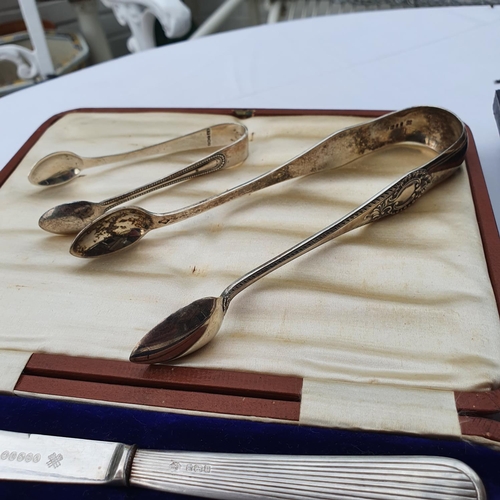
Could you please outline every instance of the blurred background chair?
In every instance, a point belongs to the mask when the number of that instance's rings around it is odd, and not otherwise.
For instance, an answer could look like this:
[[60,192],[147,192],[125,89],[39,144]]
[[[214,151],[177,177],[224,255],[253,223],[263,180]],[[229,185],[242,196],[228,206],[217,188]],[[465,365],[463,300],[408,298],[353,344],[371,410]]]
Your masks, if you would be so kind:
[[[100,63],[114,58],[110,42],[110,26],[108,13],[112,13],[115,23],[125,27],[123,33],[128,51],[135,52],[152,48],[167,41],[179,39],[188,34],[192,25],[190,9],[180,0],[102,0],[102,4],[95,0],[35,0],[2,0],[0,7],[0,96],[82,67],[87,64]],[[48,14],[54,21],[42,20],[39,9]],[[18,14],[13,21],[10,16]],[[124,55],[121,50],[116,55]]]
[[180,0],[101,0],[103,4],[112,9],[118,21],[121,25],[129,27],[131,35],[127,42],[127,46],[131,53],[152,48],[157,45],[155,34],[155,22],[159,23],[168,39],[180,39],[191,30],[191,10]]
[[[38,12],[35,0],[19,0],[19,5],[23,18],[23,22],[14,23],[9,26],[13,32],[8,29],[8,25],[2,25],[3,33],[0,39],[0,96],[26,87],[38,82],[69,72],[86,64],[89,52],[88,46],[83,38],[77,34],[59,34],[54,31],[46,32]],[[45,26],[51,26],[47,22]]]

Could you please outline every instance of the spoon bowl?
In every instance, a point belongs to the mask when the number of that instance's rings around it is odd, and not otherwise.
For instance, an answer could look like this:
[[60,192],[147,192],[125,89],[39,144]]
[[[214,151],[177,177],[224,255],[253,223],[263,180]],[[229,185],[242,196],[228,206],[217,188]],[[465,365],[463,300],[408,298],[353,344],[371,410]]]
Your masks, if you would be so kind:
[[154,226],[154,222],[151,213],[139,207],[130,206],[116,212],[112,212],[99,217],[92,225],[88,226],[81,231],[73,243],[70,249],[70,254],[80,257],[91,257],[105,255],[125,248],[135,243],[147,234]]
[[95,219],[105,213],[107,207],[98,203],[86,201],[77,201],[72,203],[62,204],[48,210],[39,218],[39,227],[46,231],[56,234],[73,234],[82,230],[87,226]]
[[68,151],[63,151],[50,154],[39,160],[32,168],[28,177],[29,181],[33,184],[43,186],[53,186],[63,184],[69,182],[80,174],[84,164],[83,158],[76,154]]
[[155,363],[176,358],[198,349],[210,341],[218,333],[225,314],[222,297],[206,297],[197,300],[173,313],[151,330],[135,347],[130,357],[130,361],[137,363]]

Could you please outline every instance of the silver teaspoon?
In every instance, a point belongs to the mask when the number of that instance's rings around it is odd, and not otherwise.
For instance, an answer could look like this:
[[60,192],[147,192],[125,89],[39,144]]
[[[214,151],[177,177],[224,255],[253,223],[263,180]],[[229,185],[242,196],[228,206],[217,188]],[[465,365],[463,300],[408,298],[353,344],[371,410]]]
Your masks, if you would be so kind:
[[429,189],[456,171],[463,161],[467,146],[467,135],[462,122],[455,118],[447,124],[448,131],[453,131],[453,141],[445,151],[424,165],[411,171],[366,202],[334,223],[241,277],[226,288],[219,297],[204,297],[182,308],[168,317],[143,337],[130,354],[130,361],[138,363],[152,363],[170,361],[195,351],[212,340],[219,330],[230,303],[237,294],[266,275],[315,248],[341,235],[387,216],[397,214],[409,207]]
[[78,233],[95,219],[114,207],[118,205],[168,186],[242,163],[248,157],[248,132],[245,126],[237,123],[229,123],[213,126],[183,137],[168,142],[174,146],[168,151],[172,152],[202,148],[224,146],[206,157],[163,178],[123,194],[99,202],[77,201],[59,205],[50,209],[39,218],[39,226],[46,231],[58,234],[71,234]]
[[154,156],[173,154],[182,151],[210,147],[212,142],[216,139],[215,135],[225,134],[230,137],[231,131],[225,128],[235,124],[222,124],[212,127],[205,128],[189,134],[136,150],[123,153],[97,157],[82,157],[72,152],[66,151],[56,152],[48,155],[36,162],[28,175],[28,179],[32,184],[42,186],[54,186],[66,183],[79,176],[84,169]]
[[456,138],[457,118],[449,112],[439,108],[429,107],[415,107],[386,115],[363,124],[347,128],[332,134],[307,151],[284,164],[268,172],[225,192],[179,210],[165,213],[153,213],[139,207],[131,206],[115,210],[98,218],[78,234],[70,249],[71,254],[78,257],[96,257],[109,254],[135,244],[151,231],[184,220],[239,197],[287,180],[321,171],[327,168],[336,168],[390,145],[406,142],[420,143],[430,147],[440,153],[450,146]]

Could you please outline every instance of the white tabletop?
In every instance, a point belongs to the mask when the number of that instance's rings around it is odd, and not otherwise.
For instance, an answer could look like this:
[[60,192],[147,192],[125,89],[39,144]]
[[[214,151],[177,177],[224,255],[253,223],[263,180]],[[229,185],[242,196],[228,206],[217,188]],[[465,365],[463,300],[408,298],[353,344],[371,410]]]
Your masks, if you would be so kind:
[[453,111],[472,127],[496,216],[500,221],[500,138],[492,110],[496,79],[500,79],[500,8],[482,7],[448,7],[442,8],[377,11],[307,19],[234,31],[176,44],[120,58],[47,82],[0,99],[0,168],[8,161],[40,124],[58,112],[81,107],[189,107],[331,109],[371,109],[392,110],[417,105],[437,105]]

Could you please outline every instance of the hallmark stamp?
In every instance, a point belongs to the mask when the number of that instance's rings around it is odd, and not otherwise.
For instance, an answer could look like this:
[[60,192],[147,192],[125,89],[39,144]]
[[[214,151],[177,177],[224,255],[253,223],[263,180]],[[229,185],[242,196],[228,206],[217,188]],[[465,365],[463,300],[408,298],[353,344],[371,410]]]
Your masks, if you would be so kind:
[[[29,462],[37,463],[41,460],[41,456],[38,452],[37,454],[21,452],[5,450],[0,455],[0,460],[4,461],[7,460],[12,462],[13,461],[31,463]],[[62,455],[61,458],[62,460]]]
[[55,452],[48,456],[49,460],[45,463],[50,469],[50,467],[57,468],[61,465],[61,461],[63,460],[63,456],[60,454],[56,454]]
[[182,463],[177,461],[172,461],[169,466],[170,472],[204,473],[206,474],[211,472],[211,466],[208,464],[186,463]]
[[185,468],[187,472],[206,473],[210,473],[211,469],[210,465],[206,464],[198,464],[188,463]]

